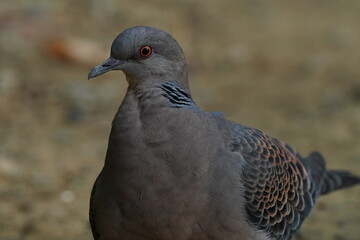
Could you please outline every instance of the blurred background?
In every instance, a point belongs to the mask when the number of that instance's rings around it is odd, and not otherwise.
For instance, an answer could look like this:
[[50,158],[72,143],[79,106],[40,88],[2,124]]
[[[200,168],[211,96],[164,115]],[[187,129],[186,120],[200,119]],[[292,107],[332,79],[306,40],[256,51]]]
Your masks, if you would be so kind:
[[[65,240],[91,239],[88,217],[88,202],[92,185],[103,164],[111,122],[127,86],[122,72],[112,72],[88,82],[87,74],[91,68],[107,58],[111,42],[120,31],[135,25],[149,25],[160,28],[172,34],[184,48],[189,66],[192,93],[197,103],[204,109],[210,111],[223,111],[228,119],[261,129],[272,136],[285,140],[303,154],[316,149],[322,152],[331,168],[348,169],[360,175],[360,0],[280,1],[245,0],[240,1],[190,0],[80,0],[76,1],[20,0],[1,0],[0,7],[0,240]],[[360,235],[360,192],[358,187],[324,196],[303,226],[296,240],[322,239],[327,240],[358,240]]]

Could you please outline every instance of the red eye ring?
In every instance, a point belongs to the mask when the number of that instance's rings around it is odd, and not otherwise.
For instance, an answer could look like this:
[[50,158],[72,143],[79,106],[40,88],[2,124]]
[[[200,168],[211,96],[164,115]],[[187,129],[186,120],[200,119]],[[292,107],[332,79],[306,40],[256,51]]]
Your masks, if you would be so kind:
[[149,46],[144,46],[140,48],[139,53],[141,57],[145,58],[149,57],[152,53],[152,48]]

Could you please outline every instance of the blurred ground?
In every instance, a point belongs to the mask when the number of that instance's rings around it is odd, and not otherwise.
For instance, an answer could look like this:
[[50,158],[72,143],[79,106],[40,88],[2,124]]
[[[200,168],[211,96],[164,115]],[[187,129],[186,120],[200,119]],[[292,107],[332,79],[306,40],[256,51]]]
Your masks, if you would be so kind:
[[[86,81],[88,70],[106,59],[112,39],[125,28],[136,25],[150,25],[169,31],[183,47],[188,59],[193,96],[199,105],[208,111],[223,111],[228,118],[260,129],[291,144],[304,154],[316,149],[324,153],[330,167],[348,169],[360,175],[360,2],[356,0],[306,1],[245,1],[185,0],[179,1],[111,0],[71,1],[1,0],[0,6],[0,237],[4,240],[60,240],[91,239],[87,213],[89,196],[92,185],[103,164],[111,120],[126,90],[126,81],[120,72],[110,73],[92,81]],[[310,217],[305,223],[297,239],[358,240],[360,235],[360,192],[359,187],[329,195],[321,199]]]

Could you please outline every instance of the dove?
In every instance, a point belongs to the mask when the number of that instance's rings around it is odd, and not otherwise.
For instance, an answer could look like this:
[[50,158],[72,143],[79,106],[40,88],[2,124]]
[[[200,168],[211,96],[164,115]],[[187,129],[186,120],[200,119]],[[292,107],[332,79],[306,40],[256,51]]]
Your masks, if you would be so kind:
[[104,166],[96,180],[91,194],[89,216],[93,236],[95,240],[235,240],[290,240],[298,230],[320,196],[336,190],[349,187],[360,183],[360,178],[346,171],[327,169],[324,159],[320,153],[314,151],[304,158],[295,149],[284,142],[270,136],[259,130],[226,120],[222,114],[203,111],[194,101],[189,88],[187,66],[183,50],[171,35],[159,29],[146,26],[137,26],[127,29],[119,34],[112,43],[110,57],[90,71],[88,78],[94,78],[110,71],[119,70],[125,74],[128,85],[126,94],[113,120]]

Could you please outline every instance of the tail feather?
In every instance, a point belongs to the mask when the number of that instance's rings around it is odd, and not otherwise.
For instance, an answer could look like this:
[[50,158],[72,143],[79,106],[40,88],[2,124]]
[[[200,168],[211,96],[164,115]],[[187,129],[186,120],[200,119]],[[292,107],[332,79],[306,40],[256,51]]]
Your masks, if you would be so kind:
[[354,175],[349,172],[345,171],[330,170],[326,171],[321,189],[320,194],[323,195],[339,189],[341,189],[353,186],[353,185],[360,184],[360,177]]
[[360,176],[354,175],[347,171],[335,170],[326,170],[326,164],[324,159],[320,153],[316,152],[312,152],[306,159],[301,159],[306,166],[310,174],[310,177],[314,185],[310,191],[314,194],[313,199],[317,198],[318,194],[323,195],[339,189],[347,188],[360,183]]

